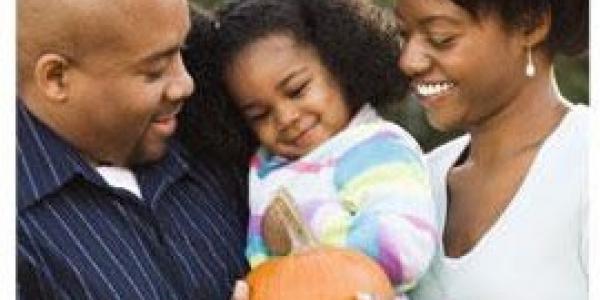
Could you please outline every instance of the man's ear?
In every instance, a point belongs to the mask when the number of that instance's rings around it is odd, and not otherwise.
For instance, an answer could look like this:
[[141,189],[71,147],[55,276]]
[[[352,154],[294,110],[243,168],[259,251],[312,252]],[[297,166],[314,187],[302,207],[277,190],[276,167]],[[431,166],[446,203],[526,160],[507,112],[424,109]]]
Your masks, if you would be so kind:
[[33,75],[35,83],[43,94],[49,99],[58,102],[63,102],[67,100],[68,96],[68,89],[69,87],[67,77],[67,72],[70,66],[68,59],[59,54],[43,54],[36,62]]

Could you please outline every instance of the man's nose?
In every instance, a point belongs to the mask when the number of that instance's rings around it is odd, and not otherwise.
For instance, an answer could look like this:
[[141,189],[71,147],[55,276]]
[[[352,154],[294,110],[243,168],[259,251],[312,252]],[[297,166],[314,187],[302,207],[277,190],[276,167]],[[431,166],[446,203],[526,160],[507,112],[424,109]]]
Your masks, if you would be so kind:
[[173,80],[168,87],[167,92],[167,99],[179,101],[191,95],[194,89],[194,84],[193,80],[191,76],[185,67],[182,60],[181,54],[178,54],[177,56],[174,68],[175,68],[174,73],[175,72]]

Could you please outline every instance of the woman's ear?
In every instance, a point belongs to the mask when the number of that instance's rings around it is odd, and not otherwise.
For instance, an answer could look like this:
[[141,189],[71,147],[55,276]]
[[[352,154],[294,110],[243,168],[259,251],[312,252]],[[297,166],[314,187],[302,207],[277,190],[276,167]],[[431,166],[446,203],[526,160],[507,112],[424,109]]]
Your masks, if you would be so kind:
[[38,58],[35,64],[33,78],[41,93],[43,93],[50,101],[63,102],[68,99],[68,83],[67,72],[70,66],[68,59],[59,54],[44,54]]
[[547,10],[546,12],[541,14],[537,14],[533,16],[528,16],[526,22],[525,26],[523,28],[523,33],[524,39],[526,46],[532,48],[537,46],[545,41],[548,37],[551,26],[551,11]]

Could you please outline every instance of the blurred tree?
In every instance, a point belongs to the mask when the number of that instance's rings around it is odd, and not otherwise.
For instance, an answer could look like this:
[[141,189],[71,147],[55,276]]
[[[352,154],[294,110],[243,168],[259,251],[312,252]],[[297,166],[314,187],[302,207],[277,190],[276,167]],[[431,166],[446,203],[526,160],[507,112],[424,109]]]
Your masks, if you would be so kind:
[[[409,96],[405,101],[400,101],[397,103],[385,108],[383,114],[385,117],[402,125],[417,139],[425,151],[428,151],[434,147],[441,144],[461,133],[442,133],[431,128],[427,122],[423,111],[415,99]],[[582,103],[589,104],[589,62],[588,57],[570,58],[561,56],[556,58],[555,71],[559,87],[565,97],[575,103]],[[208,9],[212,9],[226,1],[222,0],[190,0],[195,4]],[[373,0],[374,3],[386,8],[392,8],[395,0]]]
[[201,7],[209,9],[213,8],[218,5],[226,1],[220,0],[191,0],[191,2],[199,4]]

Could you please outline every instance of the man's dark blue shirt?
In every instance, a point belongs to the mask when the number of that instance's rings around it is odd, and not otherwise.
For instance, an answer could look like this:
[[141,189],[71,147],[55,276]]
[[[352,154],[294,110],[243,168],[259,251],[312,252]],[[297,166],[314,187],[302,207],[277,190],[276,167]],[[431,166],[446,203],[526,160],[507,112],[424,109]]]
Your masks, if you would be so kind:
[[22,299],[229,299],[234,280],[243,276],[247,270],[244,253],[246,231],[243,210],[234,202],[242,201],[238,183],[224,167],[213,165],[202,157],[190,157],[181,149],[172,144],[164,159],[154,164],[134,169],[142,194],[141,199],[124,189],[111,187],[71,146],[30,114],[20,103],[18,109],[17,175],[18,181],[17,207],[18,263],[18,293]]

